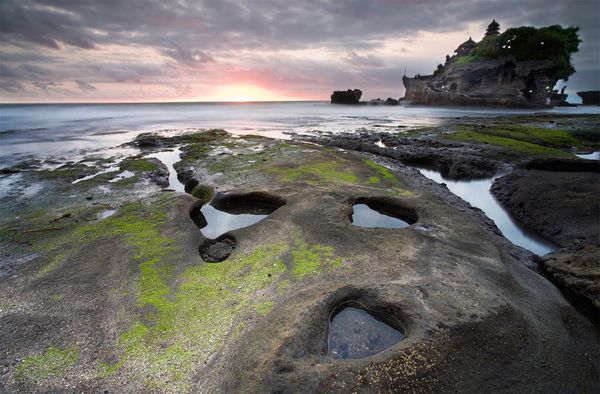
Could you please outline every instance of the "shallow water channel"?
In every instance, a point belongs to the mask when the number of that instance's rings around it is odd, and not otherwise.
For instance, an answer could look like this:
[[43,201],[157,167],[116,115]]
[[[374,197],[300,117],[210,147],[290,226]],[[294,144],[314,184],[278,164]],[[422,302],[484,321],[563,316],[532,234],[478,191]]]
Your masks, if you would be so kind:
[[491,193],[490,189],[492,184],[497,177],[483,180],[471,181],[455,181],[444,179],[439,172],[431,170],[418,169],[424,176],[438,183],[444,183],[451,192],[469,203],[473,206],[481,209],[489,218],[493,220],[504,236],[514,244],[523,247],[540,256],[550,252],[556,249],[554,245],[537,237],[524,229],[513,220]]
[[577,157],[588,160],[600,160],[600,151],[596,151],[588,154],[576,154]]
[[184,185],[178,180],[177,176],[177,172],[173,165],[181,160],[180,155],[181,151],[178,147],[173,151],[165,151],[152,154],[145,157],[151,158],[155,158],[159,160],[168,167],[169,175],[169,184],[168,188],[175,190],[178,192],[184,192]]

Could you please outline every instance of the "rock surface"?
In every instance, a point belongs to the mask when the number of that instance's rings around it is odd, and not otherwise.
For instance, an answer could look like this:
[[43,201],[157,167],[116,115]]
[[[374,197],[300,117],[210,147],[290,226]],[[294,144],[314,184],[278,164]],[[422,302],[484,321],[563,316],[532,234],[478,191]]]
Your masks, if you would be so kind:
[[533,170],[517,170],[496,180],[491,189],[495,197],[520,221],[530,228],[561,247],[569,247],[576,241],[585,243],[596,242],[600,239],[600,228],[599,224],[600,212],[600,174],[591,173],[560,172]]
[[346,91],[334,91],[331,97],[331,104],[359,104],[362,95],[362,91],[358,89],[349,89]]
[[[206,242],[191,215],[200,201],[186,193],[162,193],[144,180],[143,166],[132,179],[110,184],[105,177],[70,185],[59,173],[35,171],[21,174],[28,179],[44,179],[46,193],[7,213],[0,229],[4,241],[41,254],[10,276],[0,279],[0,359],[7,360],[0,381],[0,391],[142,392],[340,392],[355,391],[564,392],[598,392],[597,329],[574,309],[552,283],[528,268],[530,254],[508,242],[490,220],[439,185],[420,176],[417,170],[387,160],[385,168],[361,155],[296,142],[271,140],[254,136],[234,138],[222,132],[205,132],[159,141],[165,147],[185,145],[177,169],[218,192],[234,192],[233,206],[245,203],[242,195],[284,204],[258,223],[225,234],[236,241],[230,255],[221,263],[206,263],[199,254],[198,246]],[[392,316],[404,326],[406,339],[370,357],[352,360],[333,359],[327,356],[328,325],[332,311],[349,301]],[[352,204],[360,198],[381,199],[416,213],[416,223],[404,229],[361,228],[351,224]],[[61,229],[42,234],[26,230],[44,228],[65,209],[65,201],[72,205]],[[99,221],[96,216],[109,203],[118,208],[116,214]],[[215,155],[224,145],[235,154]],[[90,193],[96,196],[92,203],[81,197]]]
[[576,93],[581,97],[582,101],[582,105],[600,105],[600,91],[582,91]]
[[547,106],[546,100],[548,95],[546,87],[550,82],[550,78],[546,74],[551,70],[552,66],[549,62],[537,61],[517,62],[514,58],[508,57],[495,60],[476,61],[468,63],[460,64],[449,62],[432,75],[411,77],[403,76],[403,83],[406,90],[404,100],[416,104],[439,105],[479,105],[533,107],[542,107]]
[[[593,172],[584,173],[578,172],[563,172],[532,170],[517,170],[495,181],[491,190],[496,197],[511,214],[527,226],[563,248],[542,258],[542,264],[545,270],[561,289],[567,293],[593,305],[595,309],[591,313],[597,320],[600,309],[600,218],[600,174]],[[536,167],[545,167],[538,162]]]

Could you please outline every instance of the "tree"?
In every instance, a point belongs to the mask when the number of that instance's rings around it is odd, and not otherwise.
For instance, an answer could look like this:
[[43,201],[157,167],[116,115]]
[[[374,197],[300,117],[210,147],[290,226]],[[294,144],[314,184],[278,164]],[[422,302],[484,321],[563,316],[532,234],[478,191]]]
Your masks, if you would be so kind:
[[518,61],[535,60],[546,60],[551,62],[556,79],[562,79],[567,80],[569,76],[573,74],[575,70],[571,63],[571,54],[578,51],[578,46],[581,41],[578,34],[579,27],[570,27],[564,28],[558,25],[554,25],[537,29],[537,28],[527,26],[508,29],[498,37],[498,43],[501,56],[514,56]]

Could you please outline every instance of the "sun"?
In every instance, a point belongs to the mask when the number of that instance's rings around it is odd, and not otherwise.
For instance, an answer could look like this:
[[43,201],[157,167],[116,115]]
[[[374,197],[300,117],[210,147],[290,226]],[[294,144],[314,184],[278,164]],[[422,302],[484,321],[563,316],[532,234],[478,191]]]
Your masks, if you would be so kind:
[[248,84],[242,83],[240,84],[234,84],[222,86],[215,89],[212,93],[205,97],[203,97],[203,100],[214,101],[237,102],[266,101],[275,101],[285,99],[287,99],[269,90],[253,84]]

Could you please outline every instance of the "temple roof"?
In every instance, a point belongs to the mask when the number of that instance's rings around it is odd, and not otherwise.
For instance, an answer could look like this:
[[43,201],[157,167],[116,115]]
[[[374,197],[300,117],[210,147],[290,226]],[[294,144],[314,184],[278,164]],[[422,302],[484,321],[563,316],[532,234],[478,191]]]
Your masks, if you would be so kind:
[[458,46],[458,48],[454,51],[457,52],[462,51],[469,50],[473,49],[476,45],[476,44],[472,39],[470,36],[469,39]]

